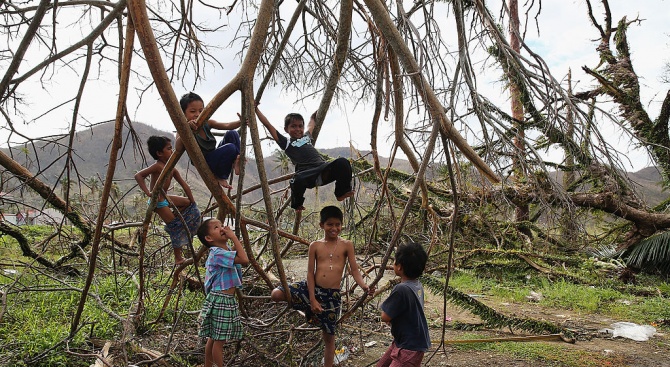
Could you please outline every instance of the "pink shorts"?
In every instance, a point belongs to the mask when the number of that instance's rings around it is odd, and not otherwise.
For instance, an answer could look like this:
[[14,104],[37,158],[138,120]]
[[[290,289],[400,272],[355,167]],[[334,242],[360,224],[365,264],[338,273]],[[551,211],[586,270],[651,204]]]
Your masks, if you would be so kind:
[[376,367],[420,367],[425,352],[398,348],[394,341],[392,344],[378,362]]

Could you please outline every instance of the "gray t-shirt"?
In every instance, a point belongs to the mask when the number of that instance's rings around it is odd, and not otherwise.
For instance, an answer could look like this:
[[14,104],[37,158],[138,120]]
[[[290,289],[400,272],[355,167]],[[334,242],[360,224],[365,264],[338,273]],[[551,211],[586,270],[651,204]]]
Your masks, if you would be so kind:
[[391,318],[391,331],[396,347],[409,350],[425,352],[431,345],[428,327],[424,312],[424,292],[422,284],[417,280],[409,280],[399,284],[394,287],[389,296],[382,304],[380,308]]
[[325,162],[324,158],[320,154],[314,147],[311,133],[308,132],[304,134],[302,138],[289,140],[283,135],[277,132],[277,143],[290,159],[295,166],[295,171],[298,172],[319,166]]

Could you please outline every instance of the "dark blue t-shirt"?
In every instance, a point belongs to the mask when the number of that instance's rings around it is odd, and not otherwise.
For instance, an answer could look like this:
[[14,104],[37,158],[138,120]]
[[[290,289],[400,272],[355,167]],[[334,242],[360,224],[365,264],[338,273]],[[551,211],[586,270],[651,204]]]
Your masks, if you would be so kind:
[[290,159],[295,166],[295,171],[298,172],[317,167],[321,165],[325,162],[324,158],[318,152],[313,145],[312,137],[309,132],[305,133],[302,138],[289,140],[283,135],[277,132],[277,143]]
[[396,347],[409,350],[425,352],[430,346],[430,339],[428,327],[424,312],[424,293],[422,284],[417,280],[408,280],[395,286],[387,299],[382,303],[381,308],[391,319],[391,331]]

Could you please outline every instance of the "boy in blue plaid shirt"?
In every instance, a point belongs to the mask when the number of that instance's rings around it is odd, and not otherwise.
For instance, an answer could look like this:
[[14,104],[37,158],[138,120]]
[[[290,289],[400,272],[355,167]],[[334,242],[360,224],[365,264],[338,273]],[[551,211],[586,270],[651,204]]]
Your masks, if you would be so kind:
[[[197,234],[202,244],[209,248],[209,255],[206,262],[205,291],[207,295],[200,316],[201,324],[199,336],[208,338],[205,349],[205,367],[211,367],[213,362],[218,366],[223,366],[223,345],[228,341],[241,339],[243,335],[243,330],[240,318],[238,305],[235,296],[235,288],[242,286],[242,278],[241,265],[247,265],[249,260],[243,246],[231,228],[222,224],[218,219],[212,218],[203,222],[197,230]],[[232,240],[234,247],[232,251],[228,245],[228,240]]]

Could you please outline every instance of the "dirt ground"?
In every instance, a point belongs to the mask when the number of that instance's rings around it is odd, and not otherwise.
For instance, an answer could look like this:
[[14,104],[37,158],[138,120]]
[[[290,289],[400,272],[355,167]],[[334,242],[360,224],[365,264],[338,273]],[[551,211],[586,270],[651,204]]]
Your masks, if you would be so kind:
[[[427,352],[422,366],[461,366],[466,367],[499,366],[505,367],[518,366],[614,366],[653,367],[670,366],[670,338],[657,328],[657,334],[647,341],[639,342],[623,338],[614,338],[598,331],[610,327],[612,323],[625,320],[615,320],[598,315],[581,314],[566,310],[545,308],[531,301],[519,304],[489,300],[485,295],[479,299],[496,310],[508,315],[549,321],[577,331],[579,336],[573,344],[562,341],[522,342],[498,342],[495,346],[479,344],[475,347],[471,344],[461,345],[451,344],[437,350],[441,336],[440,314],[438,310],[442,310],[442,299],[427,292],[425,308],[427,317],[431,326],[431,338],[434,342],[431,350]],[[352,325],[345,325],[338,336],[337,348],[349,348],[349,356],[338,366],[373,366],[386,349],[391,341],[390,328],[378,323],[364,324],[357,329]],[[508,330],[462,331],[447,327],[444,340],[453,340],[479,338],[501,338],[523,336]],[[473,323],[480,322],[479,318],[448,303],[447,308],[447,316],[453,322]],[[288,276],[297,276],[304,273],[302,261],[296,260],[285,264]],[[391,278],[393,274],[387,273],[381,284]],[[544,350],[546,353],[531,353],[536,349]],[[527,349],[532,352],[523,353]],[[547,354],[546,350],[554,351]],[[531,344],[521,346],[517,344]]]
[[[540,307],[534,304],[499,304],[496,309],[507,314],[515,313],[531,318],[545,320],[589,332],[592,337],[582,340],[576,340],[574,344],[558,341],[523,342],[533,344],[542,344],[554,346],[559,354],[548,359],[538,358],[534,356],[519,356],[505,351],[505,345],[522,343],[499,342],[495,350],[477,350],[466,347],[449,345],[436,351],[438,345],[434,342],[424,361],[423,366],[461,366],[466,367],[499,366],[507,367],[518,366],[619,366],[652,367],[670,366],[670,339],[664,333],[658,333],[646,342],[638,342],[623,338],[612,338],[597,331],[609,327],[614,322],[623,320],[614,320],[592,315],[576,315],[563,310],[553,310]],[[375,347],[365,348],[365,352],[352,354],[339,366],[366,366],[373,365],[387,347],[391,337],[389,331],[387,339],[380,335],[374,335],[368,338],[366,342],[376,341]],[[466,338],[502,338],[520,336],[503,330],[495,331],[460,331],[447,328],[444,340],[457,340]],[[479,319],[468,313],[448,305],[449,314],[452,320],[463,322],[474,322]],[[431,340],[440,341],[441,333],[440,328],[431,328]],[[560,353],[566,354],[563,358]]]

